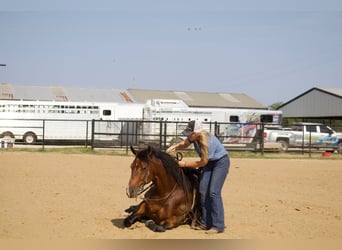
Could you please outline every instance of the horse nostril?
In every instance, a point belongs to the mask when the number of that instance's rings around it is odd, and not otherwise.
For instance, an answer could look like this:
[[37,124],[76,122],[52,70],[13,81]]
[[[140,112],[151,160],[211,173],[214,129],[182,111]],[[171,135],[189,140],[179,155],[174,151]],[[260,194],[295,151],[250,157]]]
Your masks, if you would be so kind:
[[131,189],[130,188],[126,188],[126,195],[130,198],[132,198],[132,193],[133,193]]
[[126,193],[129,198],[136,198],[138,195],[137,189],[132,187],[128,187],[127,189],[126,187]]

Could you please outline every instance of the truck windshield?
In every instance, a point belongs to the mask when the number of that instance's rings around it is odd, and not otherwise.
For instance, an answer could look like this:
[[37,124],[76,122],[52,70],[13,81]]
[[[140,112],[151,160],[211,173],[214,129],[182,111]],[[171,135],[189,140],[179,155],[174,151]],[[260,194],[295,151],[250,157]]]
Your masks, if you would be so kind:
[[323,133],[333,134],[334,132],[330,127],[326,126],[322,125],[324,126],[320,126],[320,132]]

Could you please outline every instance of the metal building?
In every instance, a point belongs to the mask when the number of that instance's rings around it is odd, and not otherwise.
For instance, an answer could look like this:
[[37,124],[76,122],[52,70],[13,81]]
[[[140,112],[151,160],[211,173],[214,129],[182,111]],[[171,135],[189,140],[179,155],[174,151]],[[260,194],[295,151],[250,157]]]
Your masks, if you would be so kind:
[[277,109],[283,111],[283,117],[288,119],[292,118],[298,120],[304,121],[308,121],[323,122],[327,124],[335,124],[336,122],[341,123],[342,119],[342,88],[320,88],[314,87],[285,103]]

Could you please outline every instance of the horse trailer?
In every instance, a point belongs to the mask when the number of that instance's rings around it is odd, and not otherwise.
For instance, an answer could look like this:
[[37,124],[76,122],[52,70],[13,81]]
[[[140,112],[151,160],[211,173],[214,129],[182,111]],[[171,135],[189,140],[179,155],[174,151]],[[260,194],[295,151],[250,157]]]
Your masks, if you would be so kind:
[[[164,134],[159,122],[167,122],[167,132],[172,135],[166,139],[170,142],[176,138],[184,128],[187,122],[191,120],[199,120],[203,122],[205,129],[213,130],[207,126],[215,122],[219,125],[215,129],[215,133],[223,137],[222,143],[235,143],[240,141],[231,138],[237,136],[250,138],[256,130],[256,124],[260,122],[267,122],[269,126],[280,126],[283,112],[263,109],[216,108],[204,107],[189,107],[184,101],[176,99],[151,99],[144,104],[130,103],[81,102],[65,101],[37,101],[15,100],[0,100],[0,138],[15,139],[31,145],[39,140],[62,140],[66,141],[77,140],[88,140],[95,131],[97,140],[118,141],[124,137],[131,143],[133,134],[140,133],[139,140],[144,141],[156,140],[156,136]],[[94,120],[99,122],[92,123]]]

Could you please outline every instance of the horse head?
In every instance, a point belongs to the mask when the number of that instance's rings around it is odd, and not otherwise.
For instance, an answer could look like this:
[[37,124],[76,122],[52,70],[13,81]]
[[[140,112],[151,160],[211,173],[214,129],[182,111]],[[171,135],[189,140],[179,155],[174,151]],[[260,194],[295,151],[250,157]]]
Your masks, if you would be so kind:
[[131,174],[126,192],[128,197],[131,198],[135,198],[146,190],[144,190],[145,185],[151,182],[152,180],[152,176],[150,170],[150,165],[152,161],[153,153],[153,148],[150,146],[146,149],[139,151],[138,151],[131,146],[131,148],[130,146],[132,152],[135,156],[135,158],[131,164]]

